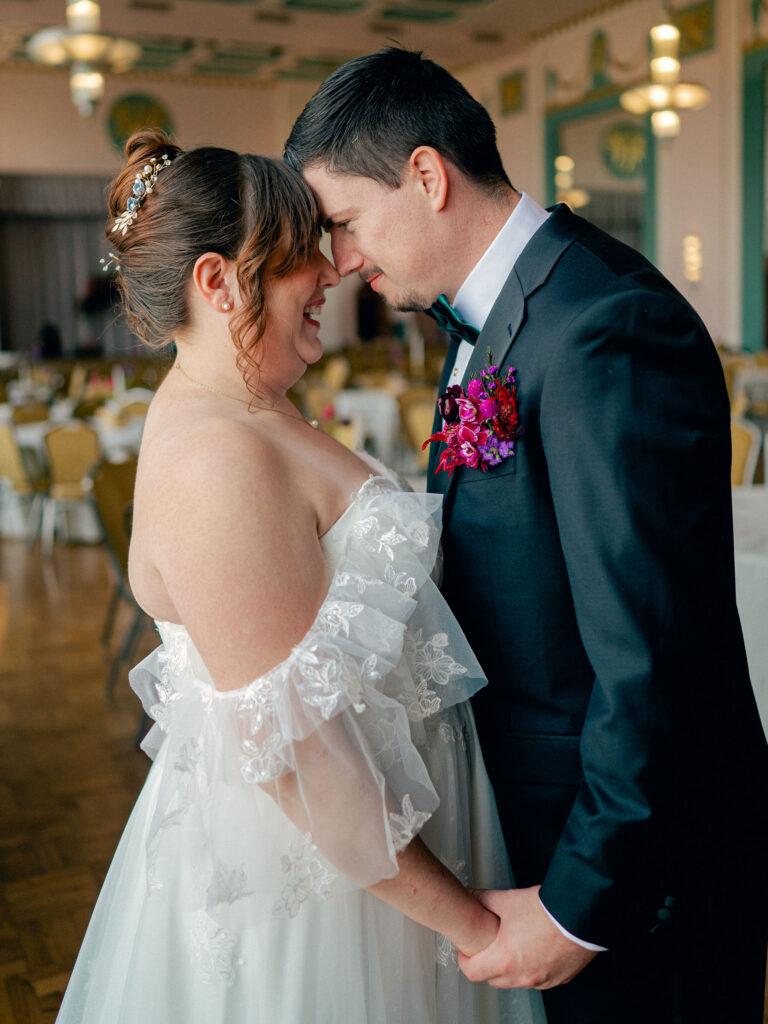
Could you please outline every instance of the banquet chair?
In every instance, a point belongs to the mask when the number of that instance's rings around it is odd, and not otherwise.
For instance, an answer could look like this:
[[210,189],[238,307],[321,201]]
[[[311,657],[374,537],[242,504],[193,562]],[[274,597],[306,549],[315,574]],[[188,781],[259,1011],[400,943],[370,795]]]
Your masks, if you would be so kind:
[[4,482],[6,487],[24,501],[29,501],[26,531],[29,547],[33,544],[41,528],[42,512],[48,485],[47,475],[32,452],[25,451],[19,447],[12,429],[9,425],[0,424],[0,482]]
[[118,651],[111,662],[105,690],[107,697],[111,697],[123,665],[131,661],[142,629],[151,622],[132,596],[128,576],[128,559],[132,503],[138,457],[134,455],[121,462],[104,459],[97,465],[92,478],[92,494],[94,505],[102,530],[104,542],[115,574],[115,585],[107,611],[101,637],[102,646],[108,647],[113,631],[117,610],[122,600],[132,609],[131,620]]
[[322,380],[324,385],[332,391],[337,391],[342,389],[346,384],[350,375],[350,361],[343,356],[334,356],[329,358],[325,363],[322,370]]
[[732,459],[731,468],[731,486],[749,486],[753,483],[762,441],[761,431],[751,422],[739,417],[731,416],[731,425]]
[[92,483],[90,475],[99,457],[99,436],[94,429],[83,424],[61,426],[50,431],[44,436],[50,471],[50,485],[43,509],[42,522],[42,551],[47,557],[52,553],[56,526],[57,511],[61,508],[65,512],[80,503],[90,502]]
[[323,423],[323,430],[328,433],[347,448],[354,451],[360,446],[361,441],[358,427],[354,422],[346,421],[331,420]]
[[126,404],[121,407],[118,414],[118,420],[119,424],[123,425],[129,421],[132,417],[145,417],[149,410],[149,403],[142,401],[134,401]]
[[36,422],[43,422],[49,418],[49,409],[46,403],[42,402],[32,402],[15,407],[12,412],[11,416],[13,425],[17,425]]
[[398,401],[403,432],[420,469],[426,471],[429,459],[429,449],[422,450],[423,443],[431,435],[436,407],[436,391],[430,388],[415,388],[397,397]]

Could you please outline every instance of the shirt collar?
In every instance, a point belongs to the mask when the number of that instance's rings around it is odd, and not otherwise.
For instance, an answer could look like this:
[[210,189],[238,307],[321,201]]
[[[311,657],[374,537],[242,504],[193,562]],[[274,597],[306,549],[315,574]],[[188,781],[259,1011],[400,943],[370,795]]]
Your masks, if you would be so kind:
[[487,250],[462,284],[454,299],[453,306],[466,321],[481,330],[515,263],[532,236],[551,214],[523,191],[515,208]]

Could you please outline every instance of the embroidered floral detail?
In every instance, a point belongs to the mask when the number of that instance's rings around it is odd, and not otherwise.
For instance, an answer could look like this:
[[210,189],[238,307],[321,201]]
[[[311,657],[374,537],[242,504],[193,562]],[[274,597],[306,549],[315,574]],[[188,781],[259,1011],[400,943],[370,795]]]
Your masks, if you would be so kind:
[[446,721],[441,721],[438,725],[437,733],[441,741],[445,743],[456,743],[463,752],[467,749],[467,738],[464,729],[457,725],[454,725]]
[[344,691],[340,678],[340,657],[338,652],[322,651],[315,645],[296,646],[293,652],[302,681],[296,683],[296,689],[300,696],[308,705],[319,708],[324,719],[328,720],[335,711],[339,698]]
[[448,938],[441,934],[436,934],[435,938],[436,944],[436,960],[439,965],[447,968],[453,966],[458,970],[458,954],[455,948]]
[[415,690],[399,692],[396,696],[405,709],[410,721],[421,721],[430,717],[437,713],[441,707],[441,700],[434,691],[428,688],[425,680],[418,682]]
[[429,525],[423,521],[416,521],[406,528],[408,536],[416,550],[424,550],[428,545],[431,531]]
[[407,636],[406,647],[417,677],[421,681],[443,686],[454,678],[467,674],[467,668],[455,661],[445,650],[448,645],[448,636],[444,633],[438,633],[426,640],[422,640],[423,631],[420,629]]
[[334,578],[334,583],[340,586],[345,586],[352,584],[360,595],[364,594],[367,589],[372,586],[379,586],[383,585],[382,580],[378,578],[361,573],[337,572]]
[[172,714],[172,707],[174,703],[182,700],[183,695],[174,688],[166,679],[161,677],[157,682],[155,689],[159,702],[150,707],[150,715],[161,729],[167,733],[170,726]]
[[354,524],[352,531],[357,538],[368,540],[369,550],[379,554],[385,554],[392,562],[395,556],[394,548],[401,544],[406,542],[408,538],[402,533],[398,532],[397,527],[393,525],[389,530],[384,533],[380,532],[379,519],[376,515],[369,515]]
[[389,815],[390,829],[395,850],[399,853],[407,846],[417,832],[431,816],[431,814],[414,810],[410,794],[405,794],[402,803],[402,815],[391,811]]
[[326,601],[322,606],[316,620],[318,627],[323,631],[333,636],[338,636],[341,632],[348,638],[350,634],[350,621],[364,612],[364,604],[353,604],[342,601]]
[[244,864],[229,869],[221,860],[216,862],[213,878],[207,890],[207,903],[209,908],[221,903],[231,904],[247,896],[252,895],[253,891],[247,888],[247,878]]
[[252,684],[244,694],[238,698],[236,708],[237,715],[244,728],[244,736],[241,742],[240,771],[245,781],[251,783],[264,783],[279,777],[284,772],[285,764],[278,754],[283,745],[283,738],[274,722],[274,689],[270,679],[263,679]]
[[249,783],[264,784],[280,777],[285,769],[285,763],[278,754],[283,744],[280,732],[272,732],[259,743],[252,740],[244,740],[241,745],[240,768],[244,780]]
[[417,585],[415,577],[404,572],[398,572],[388,563],[384,569],[384,575],[385,581],[397,590],[409,596],[413,596],[416,593]]
[[244,963],[237,955],[238,939],[219,926],[205,911],[201,910],[196,913],[194,918],[191,937],[191,956],[193,965],[198,973],[201,981],[205,984],[213,984],[221,981],[229,988],[235,980],[236,968]]
[[286,912],[291,919],[297,915],[302,903],[312,897],[322,900],[327,899],[330,894],[330,887],[337,877],[334,873],[325,868],[317,855],[317,848],[312,841],[311,834],[308,833],[290,845],[291,854],[281,856],[283,872],[288,875],[288,879],[281,893],[280,898],[273,908],[273,913]]
[[191,738],[188,744],[183,744],[180,749],[178,757],[174,764],[175,769],[180,772],[188,773],[192,774],[202,763],[202,752],[199,740],[195,738]]

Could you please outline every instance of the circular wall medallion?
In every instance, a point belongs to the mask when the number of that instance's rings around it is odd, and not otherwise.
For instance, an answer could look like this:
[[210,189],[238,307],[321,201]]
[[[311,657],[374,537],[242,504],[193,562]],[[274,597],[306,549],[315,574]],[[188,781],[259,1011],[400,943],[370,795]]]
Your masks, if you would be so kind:
[[602,136],[601,145],[602,158],[609,171],[617,177],[627,179],[639,177],[645,173],[646,147],[646,137],[644,129],[631,122],[612,124]]
[[110,108],[107,121],[107,128],[111,140],[116,147],[122,151],[127,140],[133,132],[146,128],[160,128],[170,135],[173,131],[173,124],[170,113],[159,101],[150,96],[142,94],[129,94],[116,99]]

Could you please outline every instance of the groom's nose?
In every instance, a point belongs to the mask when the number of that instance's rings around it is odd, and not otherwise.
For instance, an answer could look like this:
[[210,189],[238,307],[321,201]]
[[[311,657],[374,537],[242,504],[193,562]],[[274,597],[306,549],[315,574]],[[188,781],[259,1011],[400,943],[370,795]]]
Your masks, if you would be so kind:
[[331,245],[334,262],[338,273],[343,277],[360,270],[363,264],[363,257],[357,250],[349,237],[342,232],[332,234]]

